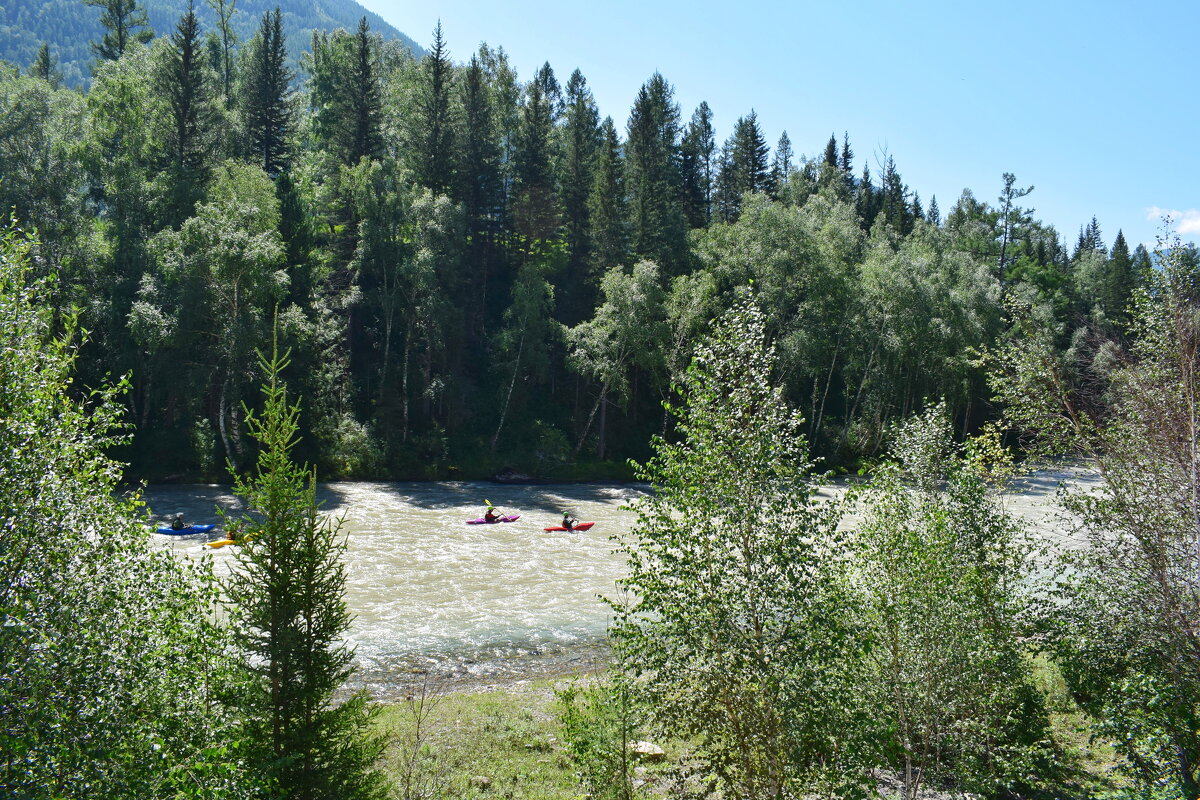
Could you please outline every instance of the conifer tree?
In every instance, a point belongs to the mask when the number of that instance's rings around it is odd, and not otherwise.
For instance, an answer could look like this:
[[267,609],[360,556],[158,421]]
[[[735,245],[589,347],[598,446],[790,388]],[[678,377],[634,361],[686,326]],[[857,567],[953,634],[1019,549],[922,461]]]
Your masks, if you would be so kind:
[[860,219],[864,230],[869,232],[880,209],[880,200],[879,193],[872,184],[869,165],[864,163],[862,176],[857,185],[854,204],[856,212]]
[[421,63],[420,80],[415,112],[410,118],[410,149],[417,181],[435,193],[449,195],[457,190],[454,109],[452,102],[454,90],[454,70],[439,21],[435,29],[433,45]]
[[561,101],[559,85],[550,66],[547,62],[537,72],[525,89],[525,101],[522,108],[515,159],[514,214],[517,231],[524,238],[527,253],[535,240],[547,240],[556,235],[560,222],[556,184],[554,177],[555,150],[554,131],[560,113]]
[[377,65],[376,38],[370,35],[367,19],[362,17],[355,35],[354,61],[351,76],[351,84],[347,88],[350,94],[353,124],[349,163],[355,163],[363,157],[375,158],[381,155],[383,150],[382,129],[382,89]]
[[257,162],[266,173],[274,177],[286,170],[290,160],[290,142],[295,125],[291,104],[291,82],[294,76],[286,63],[286,46],[282,24],[282,15],[278,5],[274,11],[264,13],[257,35],[252,41],[247,65],[243,101],[243,116]]
[[477,54],[472,56],[461,83],[464,128],[461,140],[462,190],[469,249],[467,261],[470,268],[467,278],[469,296],[475,299],[470,305],[468,332],[477,342],[482,340],[486,323],[487,295],[490,278],[496,261],[495,240],[499,233],[503,207],[500,167],[500,150],[494,117],[490,81]]
[[353,35],[340,31],[329,34],[314,31],[312,45],[312,86],[311,101],[314,112],[314,132],[319,142],[345,166],[356,166],[361,158],[378,158],[383,152],[382,125],[382,89],[378,66],[377,37],[371,35],[365,16]]
[[591,260],[593,278],[602,275],[614,266],[627,264],[629,259],[629,226],[623,162],[615,126],[610,116],[601,124],[601,143],[598,153],[593,185],[589,200],[589,212],[591,223]]
[[852,170],[853,152],[851,149],[848,137],[848,132],[844,132],[839,167],[848,174]]
[[52,89],[57,89],[62,79],[62,72],[54,66],[48,43],[43,42],[40,47],[30,68],[30,74],[49,83]]
[[1003,173],[1004,188],[999,198],[1000,222],[1002,227],[1001,244],[997,267],[997,274],[1003,276],[1008,263],[1008,246],[1019,234],[1021,229],[1030,222],[1032,209],[1024,209],[1016,205],[1015,201],[1031,193],[1035,189],[1032,185],[1022,189],[1014,188],[1015,176],[1011,173]]
[[680,156],[684,214],[689,228],[705,228],[710,224],[712,213],[712,198],[714,183],[714,162],[716,149],[711,110],[706,102],[701,102],[693,114],[681,143]]
[[718,177],[720,189],[720,208],[722,219],[728,222],[736,221],[740,215],[743,195],[747,193],[769,190],[768,149],[757,122],[756,114],[752,111],[749,115],[738,120],[733,133],[724,146],[722,169]]
[[84,0],[87,5],[102,9],[100,22],[106,31],[99,43],[92,43],[92,50],[100,59],[112,61],[119,59],[132,43],[148,43],[154,36],[154,31],[150,29],[146,10],[137,4],[137,0]]
[[824,154],[823,163],[832,168],[837,168],[839,164],[838,144],[835,135],[831,133],[830,139],[827,142]]
[[793,165],[792,164],[793,153],[790,139],[786,131],[783,131],[776,147],[770,175],[770,183],[776,195],[781,192],[789,180]]
[[1108,318],[1117,321],[1127,320],[1129,307],[1137,282],[1137,278],[1126,240],[1123,235],[1123,231],[1119,230],[1106,266],[1101,292],[1100,301]]
[[371,800],[386,797],[387,782],[374,767],[385,742],[372,728],[376,711],[363,691],[338,704],[333,698],[353,670],[353,651],[343,643],[351,617],[344,597],[346,574],[341,558],[346,541],[338,523],[318,513],[315,471],[294,462],[291,453],[297,442],[299,406],[288,402],[281,376],[289,361],[276,350],[270,358],[259,357],[266,377],[261,414],[247,413],[248,429],[261,448],[254,474],[237,476],[234,490],[257,515],[230,522],[230,537],[243,543],[238,569],[225,583],[248,675],[240,701],[257,768],[275,780],[280,796],[302,800]]
[[167,171],[171,181],[166,217],[167,223],[177,228],[192,213],[195,205],[202,197],[212,162],[215,119],[211,81],[202,56],[199,25],[193,3],[189,0],[188,10],[179,21],[170,40],[160,78],[170,107],[170,127],[167,134]]
[[682,180],[680,169],[680,130],[679,107],[674,101],[674,91],[661,74],[656,73],[640,88],[630,114],[625,152],[627,181],[629,190],[632,246],[635,254],[658,264],[668,277],[681,272],[685,263],[686,249],[686,224],[681,206]]
[[932,196],[929,207],[927,211],[926,218],[929,223],[935,226],[940,226],[941,220],[940,210],[937,203],[936,196]]
[[587,270],[590,243],[588,202],[593,183],[596,155],[600,145],[599,115],[592,94],[580,70],[575,70],[569,78],[566,89],[564,124],[562,132],[562,155],[559,178],[567,254],[566,273],[558,294],[561,321],[571,326],[580,322],[591,309],[584,299],[587,293],[583,285]]

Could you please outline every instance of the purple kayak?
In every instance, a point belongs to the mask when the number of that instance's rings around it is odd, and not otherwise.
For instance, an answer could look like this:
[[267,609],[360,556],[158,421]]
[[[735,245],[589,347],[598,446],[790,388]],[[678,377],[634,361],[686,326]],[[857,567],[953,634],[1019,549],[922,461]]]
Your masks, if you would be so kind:
[[482,517],[472,520],[467,520],[465,524],[493,524],[503,522],[513,522],[519,519],[521,515],[505,515],[497,517],[497,519],[490,521]]

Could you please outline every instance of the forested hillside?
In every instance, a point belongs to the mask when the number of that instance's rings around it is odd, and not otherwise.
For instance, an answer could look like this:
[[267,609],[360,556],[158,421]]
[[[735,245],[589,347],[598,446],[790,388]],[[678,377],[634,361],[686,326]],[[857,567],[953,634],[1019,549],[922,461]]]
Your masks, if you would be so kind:
[[259,27],[226,43],[199,17],[152,22],[162,36],[101,61],[85,94],[9,68],[0,81],[0,204],[40,233],[43,270],[57,272],[60,308],[76,307],[91,339],[80,356],[83,386],[128,375],[133,469],[148,477],[216,476],[250,462],[242,404],[255,402],[256,350],[269,346],[273,323],[293,355],[286,379],[303,398],[303,445],[324,476],[444,477],[489,474],[504,467],[556,477],[602,474],[598,463],[645,456],[650,438],[669,429],[663,409],[699,335],[739,292],[751,292],[764,311],[788,398],[803,411],[815,451],[841,465],[876,456],[892,421],[944,396],[958,432],[973,430],[993,414],[977,353],[1000,339],[1006,328],[1005,298],[1026,306],[1055,328],[1063,357],[1085,363],[1096,334],[1120,334],[1129,300],[1152,257],[1088,219],[1070,239],[1033,217],[1027,188],[1009,174],[956,198],[924,198],[904,181],[898,161],[855,153],[848,133],[794,147],[785,133],[772,151],[752,109],[728,132],[715,131],[708,105],[682,110],[665,75],[650,75],[627,109],[599,109],[578,70],[561,79],[548,63],[531,76],[517,76],[502,49],[486,46],[453,59],[439,33],[423,58],[367,27],[316,36],[298,83],[283,51],[288,15],[253,18],[249,4],[235,14]]
[[[101,9],[83,0],[6,0],[0,7],[0,58],[24,68],[33,63],[41,46],[47,43],[50,56],[67,86],[82,87],[88,83],[95,58],[91,44],[99,39],[103,29],[100,21]],[[340,28],[353,29],[361,18],[366,17],[372,29],[388,40],[397,39],[419,56],[424,52],[413,40],[352,0],[288,0],[280,3],[290,63],[297,66],[301,52],[309,49],[312,31],[332,31]],[[270,0],[241,0],[223,4],[234,10],[229,21],[239,42],[249,41],[263,13],[278,5]],[[184,8],[180,3],[169,0],[150,0],[140,4],[146,11],[150,29],[161,35],[170,33]],[[219,3],[196,2],[195,11],[206,31],[215,29]]]

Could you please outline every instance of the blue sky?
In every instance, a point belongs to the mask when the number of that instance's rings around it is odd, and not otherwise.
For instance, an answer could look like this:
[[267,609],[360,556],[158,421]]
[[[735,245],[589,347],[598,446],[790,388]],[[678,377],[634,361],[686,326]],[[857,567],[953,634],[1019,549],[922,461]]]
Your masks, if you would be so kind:
[[531,0],[413,2],[409,0],[359,0],[426,47],[439,18],[453,59],[464,63],[482,40],[505,49],[522,80],[547,60],[562,83],[578,67],[592,88],[602,115],[611,115],[622,131],[636,90],[657,70],[674,86],[685,122],[702,99],[713,108],[720,143],[738,118],[755,109],[770,145],[786,130],[796,153],[818,156],[831,133],[849,132],[857,174],[866,158],[877,176],[877,162],[893,155],[904,180],[928,203],[933,194],[945,214],[965,187],[994,203],[1005,171],[1015,173],[1019,185],[1036,187],[1024,202],[1073,245],[1080,227],[1096,215],[1108,245],[1121,228],[1131,244],[1153,241],[1166,211],[1175,216],[1175,229],[1187,240],[1200,240],[1200,93],[1198,89],[1200,0],[1167,0],[1141,7],[1133,2],[857,2],[831,3],[691,0],[578,2]]

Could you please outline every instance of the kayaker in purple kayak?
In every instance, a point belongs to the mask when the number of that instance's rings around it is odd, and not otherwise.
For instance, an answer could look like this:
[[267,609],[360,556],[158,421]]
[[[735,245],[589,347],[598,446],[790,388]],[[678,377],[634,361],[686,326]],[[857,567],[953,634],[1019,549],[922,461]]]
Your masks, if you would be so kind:
[[488,523],[495,523],[500,517],[499,509],[495,507],[486,499],[487,507],[483,518]]

